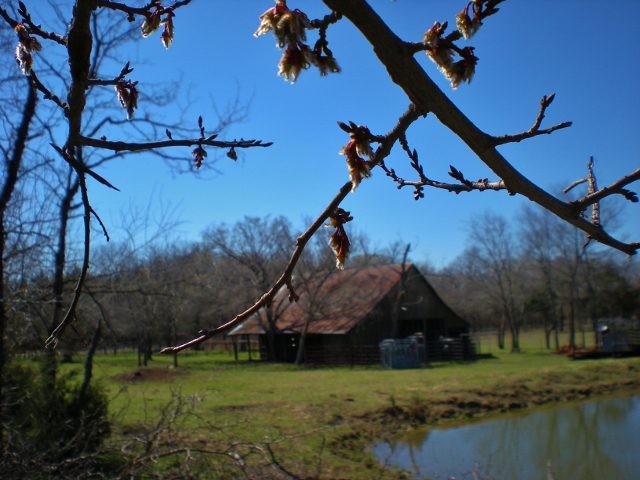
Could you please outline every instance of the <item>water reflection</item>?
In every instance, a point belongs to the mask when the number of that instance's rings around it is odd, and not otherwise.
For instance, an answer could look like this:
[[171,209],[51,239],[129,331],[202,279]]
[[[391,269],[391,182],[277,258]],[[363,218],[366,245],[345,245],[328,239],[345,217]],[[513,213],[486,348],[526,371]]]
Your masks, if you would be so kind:
[[481,475],[493,479],[546,480],[549,461],[557,480],[633,479],[640,476],[640,396],[628,398],[617,398],[532,413],[525,416],[505,418],[447,430],[434,429],[424,432],[414,432],[394,442],[386,442],[375,445],[374,452],[380,461],[413,471],[416,478],[472,478],[470,472],[476,468]]

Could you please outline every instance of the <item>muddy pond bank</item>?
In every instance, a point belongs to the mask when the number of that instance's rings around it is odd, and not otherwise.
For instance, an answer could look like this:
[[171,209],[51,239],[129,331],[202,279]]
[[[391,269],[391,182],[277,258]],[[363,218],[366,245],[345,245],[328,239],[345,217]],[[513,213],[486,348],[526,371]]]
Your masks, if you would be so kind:
[[595,397],[588,400],[557,404],[554,408],[529,409],[517,414],[506,415],[452,428],[435,427],[408,432],[391,441],[379,442],[373,446],[373,452],[380,462],[392,464],[411,472],[415,478],[460,478],[471,477],[471,471],[479,478],[516,478],[520,480],[559,479],[587,480],[635,478],[640,470],[640,438],[636,435],[640,426],[640,396]]
[[[441,389],[433,392],[421,388],[411,395],[398,398],[389,397],[389,404],[350,419],[344,419],[343,427],[331,443],[330,447],[334,455],[366,463],[372,467],[379,465],[370,448],[376,442],[392,439],[401,433],[431,426],[451,427],[466,424],[473,420],[484,418],[500,418],[500,414],[506,412],[534,412],[541,407],[559,405],[570,401],[597,399],[618,395],[640,393],[640,359],[624,359],[616,362],[595,362],[587,364],[575,371],[558,371],[554,369],[544,369],[533,376],[505,379],[499,378],[485,387]],[[389,478],[406,478],[409,473],[384,467]]]

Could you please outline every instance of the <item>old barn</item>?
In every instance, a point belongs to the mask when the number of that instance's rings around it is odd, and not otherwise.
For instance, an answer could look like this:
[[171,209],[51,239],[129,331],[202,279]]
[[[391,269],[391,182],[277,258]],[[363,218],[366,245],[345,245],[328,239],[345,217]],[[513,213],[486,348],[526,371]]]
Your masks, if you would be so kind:
[[[410,264],[368,267],[360,269],[349,269],[303,279],[293,279],[300,301],[292,303],[288,301],[288,291],[284,287],[278,294],[270,310],[264,309],[228,334],[236,338],[244,336],[259,336],[261,359],[294,362],[303,341],[302,359],[306,363],[333,364],[372,364],[380,361],[379,341],[390,338],[403,338],[414,335],[422,342],[426,341],[429,359],[438,359],[455,351],[455,358],[467,359],[474,354],[469,339],[469,324],[444,303],[416,267]],[[269,345],[269,339],[273,339],[273,349]]]

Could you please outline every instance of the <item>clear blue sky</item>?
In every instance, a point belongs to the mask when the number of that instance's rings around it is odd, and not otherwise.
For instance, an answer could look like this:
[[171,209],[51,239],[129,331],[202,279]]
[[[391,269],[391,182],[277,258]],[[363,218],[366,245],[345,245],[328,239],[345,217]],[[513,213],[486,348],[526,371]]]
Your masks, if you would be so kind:
[[[163,202],[176,206],[182,220],[182,237],[196,240],[207,226],[221,222],[232,223],[246,216],[285,215],[302,228],[302,217],[317,216],[348,178],[345,158],[337,153],[349,139],[334,122],[350,120],[367,126],[375,133],[387,133],[409,104],[405,94],[392,83],[367,42],[346,18],[329,28],[328,40],[343,73],[321,78],[315,69],[303,72],[294,86],[276,75],[281,54],[271,33],[254,39],[259,15],[274,4],[271,0],[197,0],[177,11],[175,42],[168,51],[160,43],[159,32],[134,46],[123,61],[131,60],[141,91],[148,81],[181,79],[184,90],[194,102],[189,111],[194,123],[200,113],[208,126],[215,124],[210,98],[223,106],[239,86],[244,99],[253,98],[248,121],[233,127],[226,138],[256,138],[275,143],[269,149],[249,149],[236,164],[224,157],[215,167],[222,173],[174,176],[155,158],[136,157],[108,165],[100,172],[121,190],[121,194],[93,185],[91,191],[94,206],[109,225],[129,203],[145,205],[153,198],[153,209]],[[637,50],[640,45],[640,3],[636,0],[539,0],[535,1],[507,0],[470,42],[480,60],[472,83],[454,91],[423,53],[416,56],[427,72],[473,122],[488,133],[498,135],[528,130],[536,117],[541,97],[555,92],[557,98],[548,111],[542,127],[570,120],[575,124],[570,128],[499,149],[514,166],[542,187],[556,189],[584,176],[589,155],[595,156],[599,186],[604,186],[640,167],[640,57]],[[452,260],[464,249],[469,218],[489,210],[514,218],[528,200],[498,192],[454,194],[428,188],[422,201],[414,202],[411,189],[400,190],[378,169],[342,205],[354,215],[353,225],[381,246],[396,239],[412,243],[414,261],[428,261],[439,267]],[[409,143],[418,150],[428,177],[446,181],[449,163],[471,178],[496,178],[463,143],[431,117],[415,123],[408,132]],[[371,5],[401,38],[417,42],[436,19],[452,23],[466,1],[370,0]],[[623,214],[627,225],[618,233],[630,241],[640,241],[639,206],[630,204]],[[312,19],[329,13],[320,0],[289,0],[289,8],[300,8]],[[406,178],[414,178],[406,157],[397,146],[386,162]],[[166,105],[165,120],[177,114],[174,105]],[[185,161],[190,161],[190,151],[184,148]],[[318,37],[310,32],[309,44]]]

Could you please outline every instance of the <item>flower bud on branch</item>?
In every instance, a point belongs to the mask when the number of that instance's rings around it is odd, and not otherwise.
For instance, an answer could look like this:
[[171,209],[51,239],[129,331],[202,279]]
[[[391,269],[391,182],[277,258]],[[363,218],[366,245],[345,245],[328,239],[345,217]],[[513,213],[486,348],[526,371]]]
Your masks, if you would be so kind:
[[[438,68],[451,82],[452,88],[457,89],[460,83],[466,82],[470,83],[473,76],[478,59],[473,53],[475,47],[467,47],[460,49],[453,44],[449,37],[443,37],[443,36],[448,25],[447,21],[442,24],[435,22],[433,26],[424,34],[424,42],[427,47],[426,53],[432,61],[436,64]],[[461,60],[453,63],[454,51],[460,56]]]
[[162,11],[161,6],[158,6],[155,11],[148,15],[143,22],[141,26],[141,33],[144,38],[146,38],[156,31],[160,25],[161,21],[161,15]]
[[[162,24],[164,27],[161,36],[161,40],[166,49],[168,49],[174,39],[174,32],[173,17],[175,17],[174,9],[173,7],[163,8],[159,1],[155,2],[156,10],[149,14],[145,14],[146,16],[141,26],[141,32],[143,37],[146,38],[158,29]],[[162,20],[162,15],[166,16]]]
[[227,152],[226,156],[231,159],[231,160],[236,161],[238,158],[237,154],[234,148],[235,147],[231,147],[229,151]]
[[203,149],[201,145],[198,145],[198,147],[192,151],[192,153],[197,170],[201,167],[203,159],[207,156],[207,152]]
[[[276,0],[276,5],[260,16],[260,25],[254,36],[260,36],[272,30],[278,41],[277,46],[282,49],[286,47],[278,66],[278,75],[284,76],[285,80],[294,84],[302,70],[307,70],[312,64],[318,68],[322,76],[332,73],[340,73],[340,68],[335,60],[326,40],[326,26],[321,22],[310,22],[306,14],[298,9],[291,11],[287,6],[285,0]],[[306,30],[315,28],[318,23],[324,25],[320,27],[320,37],[312,50],[306,43]]]
[[136,88],[137,82],[127,82],[123,83],[119,83],[114,86],[121,106],[127,110],[127,119],[129,120],[132,118],[134,111],[137,107],[137,102],[139,93]]
[[34,51],[41,51],[42,47],[38,40],[34,37],[30,36],[30,32],[23,22],[19,22],[14,29],[18,35],[19,41],[15,52],[15,56],[20,68],[24,75],[28,75],[31,71],[33,60],[31,53]]
[[[460,13],[456,15],[456,26],[465,39],[470,39],[478,30],[482,24],[483,19],[498,12],[499,9],[495,8],[495,6],[505,0],[471,0]],[[472,7],[473,19],[469,15],[469,8]]]
[[424,34],[424,43],[431,47],[425,52],[429,57],[445,75],[448,70],[451,66],[453,62],[454,53],[450,46],[444,41],[442,37],[448,25],[448,21],[441,24],[436,21],[432,27]]
[[163,31],[161,37],[162,42],[167,50],[173,41],[174,37],[174,28],[172,20],[175,15],[170,7],[169,9],[166,9],[166,19],[162,22],[164,25]]
[[341,129],[350,134],[351,140],[338,153],[347,156],[346,162],[349,168],[349,172],[350,178],[353,184],[352,191],[353,193],[363,178],[371,177],[370,166],[360,155],[365,155],[372,159],[373,153],[370,142],[372,136],[369,130],[366,126],[358,126],[351,121],[349,126],[341,122],[337,122]]
[[341,208],[336,208],[334,214],[329,217],[329,222],[324,226],[336,228],[335,232],[331,234],[329,243],[336,255],[336,267],[339,269],[344,269],[344,263],[350,251],[350,242],[344,228],[344,224],[354,219],[350,214],[350,213]]

